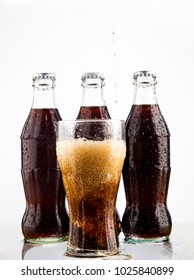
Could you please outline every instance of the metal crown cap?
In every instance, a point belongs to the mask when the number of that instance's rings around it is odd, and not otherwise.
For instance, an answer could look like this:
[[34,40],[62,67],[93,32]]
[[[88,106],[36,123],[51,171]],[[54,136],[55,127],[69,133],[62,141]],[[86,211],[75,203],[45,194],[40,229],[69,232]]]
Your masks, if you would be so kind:
[[[100,79],[102,84],[104,85],[104,83],[105,77],[103,73],[97,72],[90,72],[82,74],[81,78],[82,82],[82,86],[88,78],[88,80],[91,80],[96,79]],[[93,81],[92,80],[90,84],[92,85],[93,84],[97,84]]]
[[34,87],[39,86],[37,87],[42,86],[49,86],[47,87],[51,86],[54,87],[55,85],[56,78],[55,74],[51,73],[35,73],[32,77],[32,82],[33,80],[32,86]]
[[147,70],[143,70],[145,71],[138,71],[133,74],[134,84],[134,85],[141,84],[146,84],[144,85],[148,84],[155,85],[157,82],[156,77],[156,73],[153,71]]

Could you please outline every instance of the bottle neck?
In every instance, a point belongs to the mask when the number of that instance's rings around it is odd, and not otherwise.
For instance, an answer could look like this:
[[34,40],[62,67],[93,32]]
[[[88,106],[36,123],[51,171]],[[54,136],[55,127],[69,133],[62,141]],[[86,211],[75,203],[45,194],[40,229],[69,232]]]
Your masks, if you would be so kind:
[[134,99],[133,104],[136,105],[141,105],[158,104],[157,102],[156,89],[155,85],[144,85],[140,84],[142,85],[136,85],[134,91]]
[[105,103],[103,95],[103,87],[99,86],[83,86],[83,92],[81,106],[87,107],[94,106],[105,106]]
[[55,100],[55,95],[54,88],[52,87],[46,89],[34,87],[33,94],[33,99],[32,108],[35,109],[42,109],[57,108]]

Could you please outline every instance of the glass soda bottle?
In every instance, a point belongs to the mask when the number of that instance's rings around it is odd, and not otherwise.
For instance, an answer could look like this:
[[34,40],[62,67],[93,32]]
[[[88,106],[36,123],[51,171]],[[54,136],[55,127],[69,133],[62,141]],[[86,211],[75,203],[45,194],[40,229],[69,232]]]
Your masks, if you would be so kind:
[[170,133],[164,118],[157,102],[155,86],[157,82],[155,73],[150,71],[135,72],[133,77],[135,86],[134,95],[134,101],[130,112],[126,122],[126,139],[127,151],[123,169],[123,178],[126,197],[126,208],[122,220],[122,229],[127,241],[132,242],[150,241],[157,242],[167,240],[171,232],[172,223],[170,214],[167,207],[167,198],[169,181],[171,168],[170,165]]
[[66,239],[68,233],[69,219],[66,211],[65,198],[65,191],[62,181],[62,177],[57,160],[56,151],[56,124],[61,118],[55,102],[55,95],[54,91],[56,78],[54,74],[44,73],[33,74],[33,104],[23,128],[21,135],[21,160],[22,168],[21,170],[26,202],[26,207],[22,222],[22,230],[24,237],[27,242],[38,243],[45,243],[61,241]]
[[[104,74],[97,72],[91,72],[87,73],[84,73],[81,77],[82,84],[83,90],[82,99],[80,109],[77,116],[77,119],[109,119],[111,118],[104,98],[104,93],[103,88],[105,84],[105,78]],[[118,235],[121,231],[121,223],[118,211],[116,211],[116,219]],[[97,127],[93,128],[93,133],[95,133],[95,130],[99,130],[100,128],[101,127]],[[99,136],[99,131],[98,134]],[[102,137],[103,139],[103,134]]]

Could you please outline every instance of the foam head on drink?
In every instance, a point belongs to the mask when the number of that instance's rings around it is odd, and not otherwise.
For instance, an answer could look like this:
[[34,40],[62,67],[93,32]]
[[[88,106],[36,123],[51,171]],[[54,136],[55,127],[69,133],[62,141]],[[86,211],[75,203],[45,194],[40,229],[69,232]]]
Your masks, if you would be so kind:
[[[125,142],[121,140],[105,140],[101,141],[85,140],[81,138],[73,140],[57,142],[57,154],[65,186],[70,212],[70,219],[71,223],[70,228],[71,233],[69,243],[71,245],[80,248],[85,248],[89,250],[108,250],[110,249],[116,252],[118,248],[118,238],[116,233],[115,220],[115,206],[117,193],[120,180],[120,176],[126,151]],[[107,241],[107,234],[111,235],[108,242]]]

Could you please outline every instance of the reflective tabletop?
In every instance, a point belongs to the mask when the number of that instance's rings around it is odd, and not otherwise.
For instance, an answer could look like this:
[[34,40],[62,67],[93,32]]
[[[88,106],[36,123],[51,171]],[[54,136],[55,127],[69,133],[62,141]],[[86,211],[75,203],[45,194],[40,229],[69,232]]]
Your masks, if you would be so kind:
[[[152,260],[190,260],[194,259],[194,223],[178,223],[173,225],[172,233],[169,241],[160,243],[152,243],[130,244],[125,241],[122,232],[119,237],[120,245],[120,254],[110,257],[106,257],[109,259],[113,259]],[[74,260],[72,259],[79,260],[76,258],[66,256],[66,242],[55,243],[51,244],[37,245],[24,242],[20,226],[18,225],[0,225],[0,259],[11,260],[61,260],[65,259]]]

